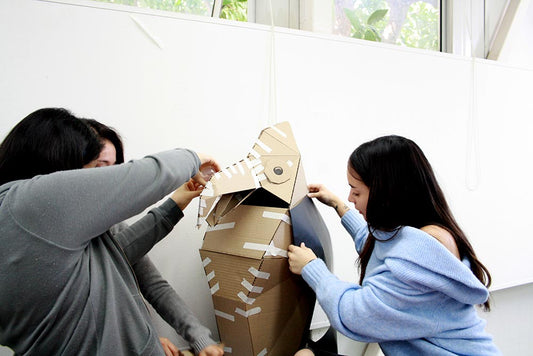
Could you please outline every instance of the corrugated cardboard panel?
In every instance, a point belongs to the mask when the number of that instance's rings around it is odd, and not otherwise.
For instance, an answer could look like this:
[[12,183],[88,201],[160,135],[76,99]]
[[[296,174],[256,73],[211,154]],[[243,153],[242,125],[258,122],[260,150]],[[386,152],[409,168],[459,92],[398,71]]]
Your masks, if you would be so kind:
[[261,266],[261,260],[236,256],[204,250],[200,249],[200,255],[203,261],[208,258],[210,262],[203,267],[213,296],[218,296],[237,301],[242,301],[238,293],[242,293],[247,297],[253,298],[257,297],[258,293],[249,292],[243,284],[244,280],[246,285],[250,284],[254,286],[255,276],[251,271],[260,270]]
[[298,149],[295,150],[293,145],[291,148],[291,143],[289,138],[280,139],[278,134],[277,137],[272,136],[270,132],[264,130],[258,138],[256,143],[253,148],[254,150],[262,155],[300,155]]
[[[261,158],[265,168],[264,172],[267,179],[261,181],[261,186],[273,194],[279,197],[290,204],[299,163],[300,157],[295,155],[289,156],[290,155],[274,156],[269,155]],[[279,175],[275,173],[278,169],[283,170],[283,174],[288,178],[284,182],[280,183],[275,179],[279,177]]]
[[305,174],[301,160],[300,160],[296,177],[296,181],[294,187],[291,199],[291,203],[290,208],[291,208],[299,204],[300,201],[307,196],[308,191],[307,182],[305,176]]
[[244,248],[246,243],[250,243],[262,245],[269,245],[279,226],[281,220],[263,217],[264,213],[282,214],[287,216],[288,209],[240,205],[224,217],[219,224],[208,230],[205,235],[202,249],[253,258],[260,258],[264,255],[265,251]]
[[248,323],[248,319],[242,317],[234,311],[245,306],[241,303],[216,296],[213,296],[213,303],[215,311],[216,319],[221,341],[226,347],[231,348],[231,353],[227,352],[226,354],[237,356],[257,355],[253,352],[252,340]]
[[272,127],[267,128],[262,131],[262,135],[266,134],[271,136],[278,140],[289,147],[295,152],[299,152],[292,130],[290,126],[289,122],[282,122],[277,124]]
[[253,171],[243,160],[233,165],[233,170],[231,166],[222,170],[221,172],[217,172],[210,180],[213,186],[214,196],[217,196],[229,193],[253,189],[257,187],[255,175]]

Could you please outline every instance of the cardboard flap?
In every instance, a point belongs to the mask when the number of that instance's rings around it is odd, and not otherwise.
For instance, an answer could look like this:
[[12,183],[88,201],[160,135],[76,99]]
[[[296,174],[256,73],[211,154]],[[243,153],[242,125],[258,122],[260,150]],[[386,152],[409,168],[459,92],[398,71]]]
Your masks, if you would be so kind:
[[275,139],[276,140],[285,146],[290,150],[299,154],[299,150],[296,143],[292,130],[288,122],[282,122],[272,126],[264,129],[260,136],[261,140],[268,141],[271,139]]
[[267,178],[261,181],[261,186],[268,191],[283,200],[288,204],[290,204],[298,170],[300,158],[299,156],[273,156],[269,155],[261,158],[264,163],[264,173]]
[[206,250],[231,254],[246,257],[259,259],[266,255],[278,255],[284,259],[282,250],[274,245],[272,241],[283,219],[289,219],[288,214],[288,209],[257,206],[239,205],[223,217],[215,227],[208,227],[204,238],[204,242],[202,248]]

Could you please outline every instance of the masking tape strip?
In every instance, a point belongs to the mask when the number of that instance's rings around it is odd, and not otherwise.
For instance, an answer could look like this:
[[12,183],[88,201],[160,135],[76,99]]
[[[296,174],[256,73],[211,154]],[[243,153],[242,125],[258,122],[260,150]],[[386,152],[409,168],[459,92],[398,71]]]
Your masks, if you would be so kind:
[[221,170],[223,171],[222,172],[229,178],[233,177],[232,176],[232,174],[227,170],[229,169],[225,168]]
[[264,279],[269,279],[270,275],[270,273],[260,271],[253,267],[250,267],[248,270],[254,277]]
[[235,317],[233,315],[217,310],[215,310],[215,315],[220,317],[231,321],[235,321]]
[[263,165],[259,165],[255,167],[254,168],[253,170],[256,175],[260,173],[264,170],[264,166]]
[[257,159],[259,159],[261,156],[258,152],[253,149],[251,149],[249,153]]
[[261,184],[260,186],[259,180],[255,173],[252,171],[251,170],[251,174],[254,181],[255,188],[260,188]]
[[212,288],[211,286],[210,292],[211,290],[211,295],[214,295],[220,288],[218,281]]
[[202,264],[204,268],[213,261],[208,257],[206,257],[202,262]]
[[231,171],[233,174],[237,174],[237,171],[234,165],[233,165],[231,166],[230,167]]
[[285,138],[287,138],[287,135],[282,131],[276,127],[274,126],[272,126],[270,127],[280,135]]
[[203,216],[204,214],[204,209],[205,208],[201,207],[199,209],[198,215],[199,213],[199,216]]
[[241,162],[239,162],[238,161],[237,166],[241,174],[244,175],[245,173],[243,168]]
[[244,278],[243,277],[243,282],[242,280],[241,285],[245,287],[249,292],[258,293],[262,293],[263,289],[263,287],[254,286]]
[[218,181],[221,177],[221,174],[218,172],[217,171],[214,175],[214,176]]
[[262,181],[268,178],[266,176],[265,174],[259,174],[261,175],[257,175],[257,177],[258,181]]
[[263,218],[267,218],[279,220],[283,220],[285,222],[290,225],[291,224],[291,220],[289,216],[283,213],[277,213],[268,211],[264,211],[263,214]]
[[227,347],[227,346],[223,348],[224,352],[227,353],[232,353],[232,349],[231,347]]
[[206,218],[204,217],[198,217],[197,222],[197,227],[199,228],[206,220]]
[[208,182],[207,182],[201,194],[202,196],[209,197],[213,197],[214,195],[214,190],[211,181],[210,181]]
[[200,199],[200,207],[202,208],[206,208],[207,206],[207,204],[205,200]]
[[265,251],[266,252],[266,256],[277,256],[288,257],[287,255],[287,251],[276,247],[274,245],[271,241],[270,245],[254,243],[253,243],[248,242],[244,243],[243,248],[248,249],[261,251]]
[[237,294],[237,295],[241,300],[247,304],[251,305],[255,302],[255,298],[251,298],[247,297],[242,291]]
[[231,223],[218,224],[214,226],[208,226],[206,230],[207,231],[215,231],[229,229],[233,229],[235,226],[235,222],[229,222]]
[[270,153],[272,152],[272,149],[263,142],[261,140],[257,139],[256,142],[256,144],[262,148],[265,152]]
[[258,356],[262,356],[267,355],[267,348],[264,348],[261,352],[256,355]]
[[244,317],[248,318],[250,316],[257,314],[261,312],[261,308],[259,307],[255,307],[257,308],[253,308],[247,311],[237,308],[235,309],[235,313],[236,313],[243,316]]
[[290,160],[286,160],[288,161],[286,162],[289,167],[291,167],[295,164]]
[[207,278],[207,280],[208,282],[212,280],[215,276],[215,272],[214,270],[212,271],[206,276]]
[[252,162],[246,158],[243,160],[249,169],[253,167]]

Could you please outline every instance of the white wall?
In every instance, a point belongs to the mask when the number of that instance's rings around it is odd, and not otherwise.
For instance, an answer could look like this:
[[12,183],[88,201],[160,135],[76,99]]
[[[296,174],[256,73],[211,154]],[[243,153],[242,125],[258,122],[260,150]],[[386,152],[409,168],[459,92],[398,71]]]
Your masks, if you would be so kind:
[[[96,3],[79,0],[76,6],[36,0],[0,0],[0,98],[0,133],[1,137],[24,116],[42,106],[64,106],[78,115],[95,118],[118,129],[125,139],[127,158],[134,158],[180,145],[215,155],[224,166],[244,157],[262,128],[269,123],[269,83],[276,84],[276,120],[289,120],[297,137],[308,182],[323,182],[343,197],[348,191],[345,179],[346,158],[359,143],[379,135],[393,133],[407,136],[418,142],[431,161],[460,223],[469,235],[479,255],[492,271],[496,290],[533,282],[533,224],[529,215],[533,192],[530,186],[533,124],[529,117],[533,109],[532,93],[533,70],[485,61],[290,30],[278,30],[275,35],[275,82],[270,75],[271,34],[268,26],[242,24],[157,12],[146,14],[118,6],[97,7]],[[196,210],[194,201],[173,233],[150,252],[157,266],[205,324],[217,334],[211,299],[198,253],[204,231],[194,229]],[[489,325],[503,354],[515,349],[516,335],[520,336],[521,347],[533,348],[526,326],[533,324],[533,316],[523,313],[524,308],[531,310],[533,291],[529,285],[496,292],[497,300]],[[333,211],[321,209],[331,232],[335,254],[334,270],[341,278],[355,280],[355,253],[346,233],[342,230]],[[511,328],[499,327],[510,318],[516,324]],[[168,327],[161,332],[176,341]]]

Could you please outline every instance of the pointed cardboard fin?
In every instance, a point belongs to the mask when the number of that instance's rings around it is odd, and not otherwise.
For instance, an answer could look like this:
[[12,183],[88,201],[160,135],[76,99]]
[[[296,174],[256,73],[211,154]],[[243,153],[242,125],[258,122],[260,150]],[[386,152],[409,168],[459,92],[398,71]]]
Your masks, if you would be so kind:
[[294,151],[300,153],[298,148],[289,122],[282,122],[277,124],[270,127],[266,128],[262,131],[262,134],[267,134],[284,144]]

